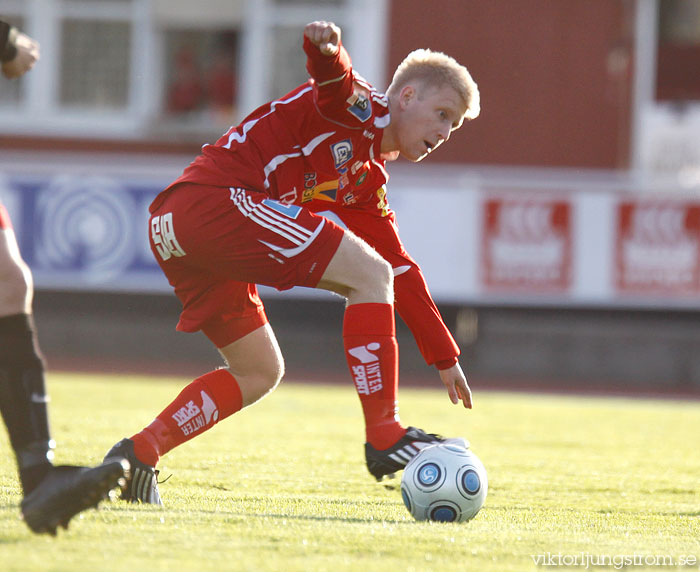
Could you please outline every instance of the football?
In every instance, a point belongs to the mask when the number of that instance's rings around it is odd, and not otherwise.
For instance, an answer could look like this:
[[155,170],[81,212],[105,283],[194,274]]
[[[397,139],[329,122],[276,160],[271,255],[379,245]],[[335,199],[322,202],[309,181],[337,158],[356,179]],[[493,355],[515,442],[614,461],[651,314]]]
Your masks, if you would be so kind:
[[404,504],[415,519],[420,521],[427,520],[446,522],[468,521],[477,514],[484,504],[488,489],[487,473],[481,461],[471,450],[453,444],[441,443],[425,447],[406,465],[401,482],[401,492]]

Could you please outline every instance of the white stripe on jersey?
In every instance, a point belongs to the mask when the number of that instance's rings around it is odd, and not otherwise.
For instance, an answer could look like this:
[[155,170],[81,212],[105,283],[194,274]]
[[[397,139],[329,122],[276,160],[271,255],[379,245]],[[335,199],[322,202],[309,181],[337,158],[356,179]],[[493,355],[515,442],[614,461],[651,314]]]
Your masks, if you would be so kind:
[[276,170],[276,168],[290,158],[298,157],[302,156],[302,152],[295,152],[291,153],[278,155],[272,158],[270,162],[264,167],[264,173],[265,177],[264,182],[264,188],[269,188],[269,175]]
[[389,113],[385,115],[380,117],[375,117],[374,122],[375,127],[382,129],[386,127],[390,122],[391,117]]
[[336,133],[333,130],[332,132],[328,132],[320,135],[311,140],[307,145],[302,148],[302,152],[304,156],[310,156],[316,147],[326,139]]
[[294,96],[286,100],[276,100],[271,103],[270,111],[264,115],[258,118],[249,121],[242,125],[243,134],[240,134],[235,130],[230,134],[227,143],[222,147],[226,148],[230,148],[233,142],[241,143],[245,141],[248,133],[260,119],[262,119],[275,112],[276,106],[279,104],[286,104],[294,101],[312,89],[311,85],[299,92]]
[[389,180],[389,175],[388,173],[382,164],[375,159],[374,152],[374,146],[372,145],[369,149],[370,161],[376,166],[380,169],[384,176],[385,180]]
[[333,79],[318,83],[316,84],[320,87],[341,81],[346,77],[346,74],[343,74],[343,75]]
[[278,155],[272,158],[270,162],[265,166],[264,171],[265,176],[264,183],[264,188],[269,188],[269,175],[275,171],[277,167],[286,161],[286,159],[303,156],[310,156],[316,147],[326,139],[332,136],[335,132],[333,131],[324,133],[315,137],[298,152]]
[[356,83],[371,92],[376,92],[376,89],[362,76],[358,73],[354,71],[353,79]]
[[386,96],[375,91],[375,92],[372,93],[372,100],[382,106],[386,108],[388,108],[388,99]]

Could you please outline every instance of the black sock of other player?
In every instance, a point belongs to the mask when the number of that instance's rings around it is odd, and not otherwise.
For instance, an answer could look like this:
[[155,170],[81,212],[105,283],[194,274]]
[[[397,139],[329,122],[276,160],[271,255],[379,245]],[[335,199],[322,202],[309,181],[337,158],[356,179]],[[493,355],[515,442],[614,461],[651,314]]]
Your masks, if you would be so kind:
[[54,444],[50,436],[43,359],[38,348],[32,316],[27,314],[0,317],[0,411],[8,430],[11,444],[15,452],[23,490],[25,495],[35,488],[51,468]]

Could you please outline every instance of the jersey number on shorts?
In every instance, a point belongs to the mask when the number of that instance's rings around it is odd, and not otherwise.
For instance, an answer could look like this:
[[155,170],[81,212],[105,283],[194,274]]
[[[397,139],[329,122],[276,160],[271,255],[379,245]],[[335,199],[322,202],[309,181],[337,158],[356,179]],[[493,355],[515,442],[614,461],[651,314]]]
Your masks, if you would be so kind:
[[151,218],[151,237],[156,250],[160,256],[164,261],[169,259],[173,256],[180,257],[185,256],[185,252],[179,244],[175,236],[172,219],[172,213],[167,213],[164,215]]

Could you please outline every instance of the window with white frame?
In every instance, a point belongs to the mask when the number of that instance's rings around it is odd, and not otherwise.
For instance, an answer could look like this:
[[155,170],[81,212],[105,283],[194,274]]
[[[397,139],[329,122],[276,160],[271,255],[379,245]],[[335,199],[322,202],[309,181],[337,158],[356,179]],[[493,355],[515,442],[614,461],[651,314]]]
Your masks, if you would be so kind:
[[[343,39],[364,76],[382,69],[380,32],[387,0],[181,0],[0,0],[0,14],[41,43],[41,59],[32,71],[19,80],[0,82],[0,134],[128,139],[197,140],[214,137],[265,102],[281,96],[307,79],[302,42],[303,26],[314,19],[332,20],[343,27]],[[352,37],[363,38],[359,45],[351,45]]]

